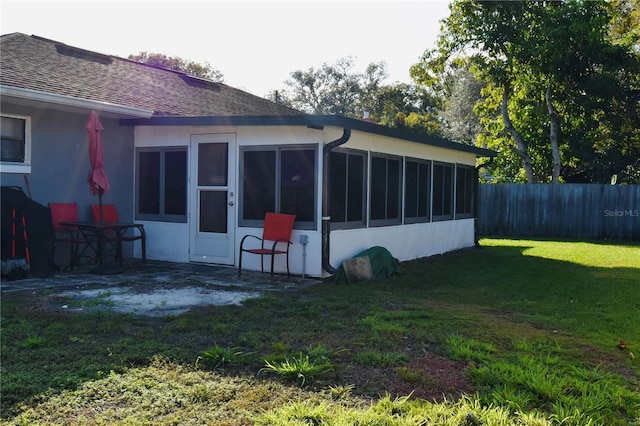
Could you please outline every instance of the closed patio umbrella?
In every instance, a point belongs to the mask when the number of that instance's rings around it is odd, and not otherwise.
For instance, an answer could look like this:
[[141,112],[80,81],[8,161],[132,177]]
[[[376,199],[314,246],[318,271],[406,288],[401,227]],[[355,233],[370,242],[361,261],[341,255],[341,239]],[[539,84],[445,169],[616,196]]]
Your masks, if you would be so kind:
[[103,168],[104,160],[102,133],[103,127],[95,111],[92,111],[86,126],[89,138],[89,154],[91,167],[88,178],[91,193],[98,196],[100,211],[100,221],[102,221],[102,197],[103,193],[109,190],[110,186],[108,178]]

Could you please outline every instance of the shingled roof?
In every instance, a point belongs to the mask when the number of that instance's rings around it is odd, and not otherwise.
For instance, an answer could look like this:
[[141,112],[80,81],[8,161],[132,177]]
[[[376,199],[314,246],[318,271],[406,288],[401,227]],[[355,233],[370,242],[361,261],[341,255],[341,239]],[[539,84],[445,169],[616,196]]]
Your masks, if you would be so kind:
[[48,93],[154,111],[154,116],[180,116],[187,117],[210,116],[252,116],[303,115],[303,113],[227,85],[195,77],[179,72],[147,65],[135,61],[85,50],[36,36],[30,36],[20,33],[12,33],[0,37],[0,85]]

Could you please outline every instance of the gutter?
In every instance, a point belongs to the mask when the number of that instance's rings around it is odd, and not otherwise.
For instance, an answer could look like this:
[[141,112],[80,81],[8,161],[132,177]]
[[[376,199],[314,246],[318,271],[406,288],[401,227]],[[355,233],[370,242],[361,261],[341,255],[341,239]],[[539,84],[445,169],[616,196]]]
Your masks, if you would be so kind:
[[328,185],[329,161],[329,154],[332,149],[338,146],[342,145],[348,141],[351,135],[351,129],[347,128],[343,128],[343,135],[337,139],[324,145],[323,152],[323,170],[322,193],[322,265],[324,270],[330,274],[333,274],[338,270],[330,265],[330,225],[329,202]]

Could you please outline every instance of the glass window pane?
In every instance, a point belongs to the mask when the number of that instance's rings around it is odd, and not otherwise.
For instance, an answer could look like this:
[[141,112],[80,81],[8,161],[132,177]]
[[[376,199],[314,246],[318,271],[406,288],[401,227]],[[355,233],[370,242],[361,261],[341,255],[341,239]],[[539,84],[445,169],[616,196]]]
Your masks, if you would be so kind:
[[25,145],[24,141],[14,140],[2,138],[0,144],[0,161],[9,162],[17,162],[24,163],[24,149]]
[[431,176],[430,175],[430,167],[428,163],[420,163],[418,170],[418,217],[424,217],[428,218],[429,214],[430,183]]
[[0,133],[3,139],[24,140],[25,138],[25,120],[23,119],[2,116],[1,119]]
[[274,150],[271,151],[244,151],[242,188],[243,194],[243,219],[248,220],[263,220],[267,211],[275,211],[276,166],[276,154]]
[[329,179],[329,190],[330,188],[329,199],[331,222],[346,222],[347,184],[347,157],[346,153],[330,152]]
[[379,157],[372,157],[371,174],[371,190],[370,201],[371,207],[370,215],[372,220],[383,219],[386,217],[386,188],[387,180],[386,159]]
[[348,158],[348,173],[347,202],[347,221],[357,221],[361,222],[364,221],[365,180],[365,157],[362,155],[350,154]]
[[281,152],[280,183],[280,213],[295,214],[297,221],[308,222],[314,221],[315,201],[315,150],[285,150]]
[[468,167],[464,167],[458,166],[456,169],[456,214],[473,214],[473,208],[472,204],[474,187],[474,170]]
[[387,203],[387,219],[396,219],[400,218],[401,187],[401,166],[399,160],[391,159],[387,159],[388,168]]
[[20,119],[8,117],[1,117],[1,123],[0,130],[1,134],[0,147],[0,161],[11,162],[18,162],[23,163],[25,160],[25,154],[26,122],[24,119]]
[[464,203],[465,182],[464,171],[461,167],[457,167],[456,170],[456,214],[463,213],[465,208]]
[[406,161],[405,182],[405,217],[412,218],[418,217],[418,199],[419,195],[418,168],[418,163],[410,161]]
[[185,149],[184,151],[169,151],[165,152],[164,209],[164,214],[169,215],[186,215],[187,193],[187,153]]
[[138,211],[142,214],[160,214],[160,152],[139,152],[138,175]]
[[198,186],[226,186],[228,177],[228,143],[204,143],[198,145]]
[[202,191],[200,194],[200,219],[199,230],[202,232],[225,233],[227,232],[227,216],[228,212],[227,205],[227,191]]
[[465,193],[465,204],[466,208],[465,213],[470,214],[474,213],[473,203],[475,187],[475,169],[468,168],[465,173],[466,177],[466,187],[467,189]]
[[453,174],[453,170],[451,166],[446,166],[444,169],[443,195],[443,215],[452,215],[452,206]]
[[433,216],[440,216],[444,214],[443,200],[444,170],[444,166],[439,164],[435,164],[433,174]]

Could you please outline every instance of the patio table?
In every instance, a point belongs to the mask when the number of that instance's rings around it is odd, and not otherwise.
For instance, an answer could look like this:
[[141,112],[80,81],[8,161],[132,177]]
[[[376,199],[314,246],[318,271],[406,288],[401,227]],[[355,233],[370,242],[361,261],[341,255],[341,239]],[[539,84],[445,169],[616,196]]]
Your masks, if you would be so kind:
[[[126,222],[102,222],[80,221],[72,222],[61,222],[61,225],[77,228],[85,237],[94,236],[97,238],[96,265],[90,272],[98,274],[106,274],[119,273],[123,271],[122,263],[124,259],[121,250],[121,244],[125,233],[130,229],[138,229],[141,234],[141,239],[143,258],[143,262],[146,257],[146,238],[144,230],[144,225],[138,223]],[[119,265],[112,265],[106,264],[104,257],[105,247],[107,242],[111,244],[119,255]],[[109,233],[115,233],[115,239],[107,237]]]

